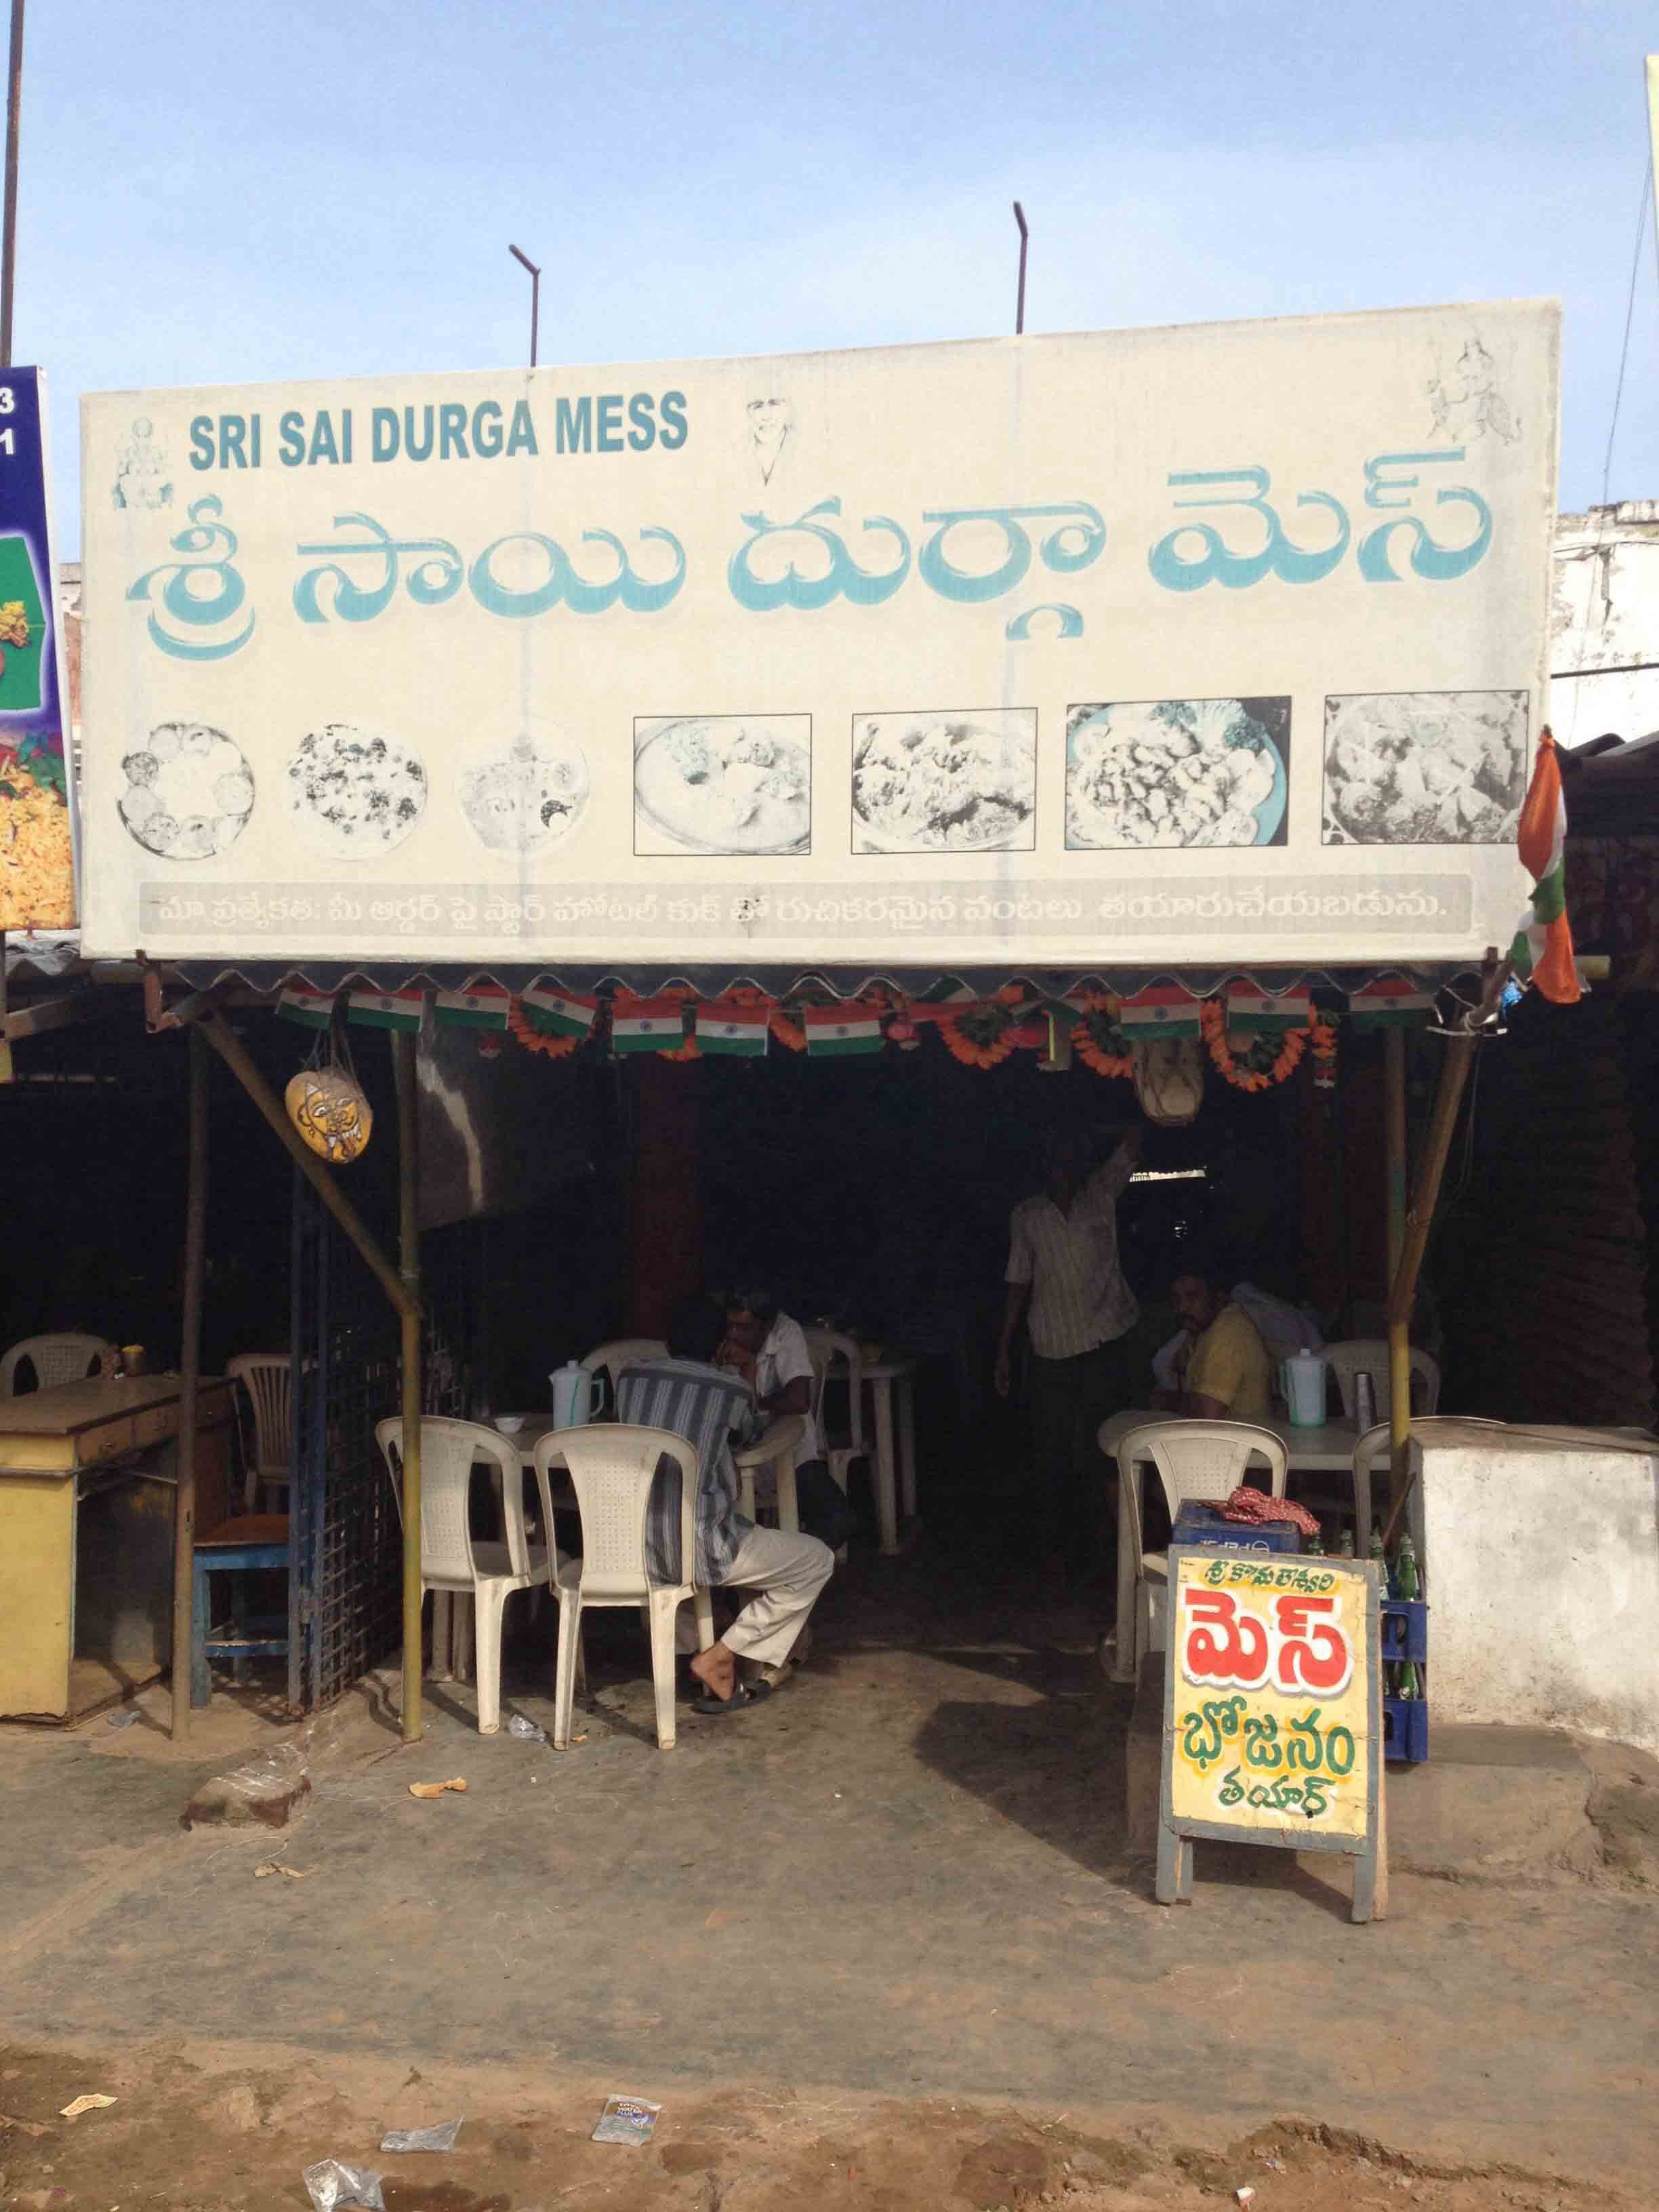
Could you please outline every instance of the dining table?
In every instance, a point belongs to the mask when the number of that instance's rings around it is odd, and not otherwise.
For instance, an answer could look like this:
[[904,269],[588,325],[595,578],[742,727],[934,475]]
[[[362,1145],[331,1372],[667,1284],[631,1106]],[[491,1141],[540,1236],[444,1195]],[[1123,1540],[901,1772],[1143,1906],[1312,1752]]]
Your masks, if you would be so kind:
[[[1279,1417],[1253,1425],[1268,1429],[1284,1443],[1290,1472],[1343,1472],[1352,1480],[1358,1541],[1370,1527],[1370,1468],[1357,1462],[1358,1424],[1346,1419],[1329,1420],[1316,1425],[1301,1425]],[[1144,1524],[1141,1490],[1151,1460],[1137,1460],[1133,1471],[1133,1486],[1121,1480],[1118,1484],[1115,1636],[1111,1678],[1119,1682],[1133,1681],[1135,1675],[1133,1626],[1139,1563],[1139,1531]],[[1129,1409],[1108,1417],[1097,1431],[1100,1451],[1116,1465],[1119,1443],[1136,1427],[1171,1419],[1168,1413],[1146,1409]]]
[[[739,1510],[752,1521],[756,1515],[756,1474],[769,1466],[774,1469],[779,1527],[797,1533],[799,1528],[793,1459],[805,1425],[799,1414],[775,1417],[755,1440],[732,1451],[740,1485]],[[433,1672],[436,1679],[471,1680],[473,1658],[473,1599],[465,1594],[434,1591]],[[517,1452],[522,1470],[534,1474],[537,1444],[556,1426],[553,1414],[544,1412],[500,1417],[494,1423],[504,1442]],[[554,1510],[577,1512],[579,1501],[557,1451],[549,1455],[550,1500]],[[501,1497],[501,1468],[489,1462],[499,1510]],[[499,1430],[500,1418],[516,1419],[519,1425],[510,1432]]]

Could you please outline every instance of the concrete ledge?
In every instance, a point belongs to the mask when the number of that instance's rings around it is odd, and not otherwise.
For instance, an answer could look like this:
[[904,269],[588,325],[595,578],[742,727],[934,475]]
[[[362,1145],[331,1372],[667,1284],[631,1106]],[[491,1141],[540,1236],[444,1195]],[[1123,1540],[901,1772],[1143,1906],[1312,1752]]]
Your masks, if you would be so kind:
[[[1639,1752],[1617,1752],[1618,1777],[1608,1772],[1610,1746],[1582,1745],[1561,1731],[1431,1723],[1432,1757],[1422,1765],[1389,1765],[1386,1782],[1390,1864],[1405,1871],[1471,1880],[1584,1878],[1610,1868],[1615,1876],[1659,1883],[1659,1770]],[[1144,1660],[1126,1741],[1126,1850],[1135,1857],[1156,1851],[1162,1757],[1163,1654]],[[1619,1850],[1610,1851],[1602,1830],[1617,1823]]]

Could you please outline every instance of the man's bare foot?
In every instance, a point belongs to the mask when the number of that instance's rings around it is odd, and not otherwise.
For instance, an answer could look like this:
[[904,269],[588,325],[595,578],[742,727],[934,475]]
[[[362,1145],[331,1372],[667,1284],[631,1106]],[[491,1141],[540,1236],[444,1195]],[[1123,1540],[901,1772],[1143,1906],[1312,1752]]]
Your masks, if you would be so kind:
[[709,1648],[693,1656],[690,1662],[690,1670],[711,1694],[723,1702],[731,1699],[736,1686],[736,1656],[722,1641],[718,1641]]

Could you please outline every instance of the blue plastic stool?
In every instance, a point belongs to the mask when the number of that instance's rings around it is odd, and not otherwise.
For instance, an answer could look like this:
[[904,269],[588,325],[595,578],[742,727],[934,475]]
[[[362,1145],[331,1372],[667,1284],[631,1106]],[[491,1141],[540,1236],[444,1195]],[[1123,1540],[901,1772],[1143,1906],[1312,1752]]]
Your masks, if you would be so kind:
[[244,1515],[224,1523],[206,1538],[198,1539],[193,1556],[191,1645],[190,1668],[191,1707],[205,1707],[210,1699],[210,1659],[228,1657],[236,1680],[243,1679],[245,1661],[252,1656],[284,1656],[289,1649],[287,1616],[249,1616],[245,1583],[233,1579],[230,1595],[232,1619],[228,1627],[212,1626],[210,1577],[221,1574],[238,1577],[254,1572],[289,1570],[291,1561],[287,1515]]

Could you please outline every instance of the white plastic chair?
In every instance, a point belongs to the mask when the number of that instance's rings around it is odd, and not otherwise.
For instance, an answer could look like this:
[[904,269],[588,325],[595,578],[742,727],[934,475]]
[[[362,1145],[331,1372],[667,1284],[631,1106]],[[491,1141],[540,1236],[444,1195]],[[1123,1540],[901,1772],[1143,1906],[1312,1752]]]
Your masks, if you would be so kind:
[[118,1348],[105,1340],[91,1334],[64,1333],[27,1338],[12,1346],[0,1359],[0,1399],[16,1395],[16,1371],[26,1359],[33,1366],[39,1389],[44,1389],[72,1381],[84,1380],[96,1369],[102,1356]]
[[[814,1413],[830,1474],[845,1495],[848,1487],[848,1471],[853,1462],[867,1456],[863,1425],[861,1352],[856,1340],[834,1330],[814,1328],[804,1331],[814,1364]],[[839,1363],[846,1369],[850,1407],[848,1442],[832,1443],[825,1433],[822,1410],[825,1381]]]
[[1115,1448],[1120,1480],[1128,1499],[1138,1561],[1133,1629],[1135,1674],[1146,1653],[1164,1649],[1164,1628],[1169,1567],[1167,1554],[1143,1550],[1139,1466],[1150,1458],[1161,1478],[1172,1526],[1184,1501],[1221,1502],[1244,1480],[1248,1462],[1259,1455],[1269,1462],[1271,1495],[1277,1499],[1285,1496],[1288,1465],[1286,1446],[1273,1431],[1251,1424],[1219,1420],[1176,1419],[1144,1424],[1127,1432]]
[[[511,1440],[479,1424],[431,1415],[421,1420],[422,1561],[422,1590],[462,1594],[474,1600],[478,1731],[487,1735],[499,1731],[501,1662],[506,1599],[516,1590],[548,1584],[562,1565],[551,1541],[552,1517],[548,1479],[538,1457],[538,1474],[550,1546],[530,1546],[525,1529],[520,1457]],[[469,1501],[474,1460],[482,1455],[500,1469],[506,1542],[473,1540],[470,1531]],[[404,1424],[400,1416],[377,1423],[374,1437],[387,1464],[401,1511],[401,1466]],[[560,1580],[561,1650],[563,1646],[565,1594]]]
[[[1375,1474],[1382,1478],[1384,1505],[1388,1499],[1392,1451],[1391,1424],[1385,1419],[1363,1432],[1355,1442],[1352,1468],[1357,1553],[1362,1557],[1368,1553],[1373,1510],[1372,1479]],[[1425,1554],[1422,1442],[1414,1433],[1408,1442],[1407,1463],[1413,1482],[1405,1522],[1422,1561]]]
[[[1385,1338],[1349,1340],[1326,1346],[1324,1354],[1337,1381],[1344,1416],[1350,1420],[1358,1420],[1356,1382],[1361,1372],[1370,1376],[1374,1415],[1378,1421],[1389,1419],[1391,1409],[1389,1344]],[[1438,1362],[1427,1352],[1413,1347],[1409,1354],[1413,1381],[1421,1382],[1421,1404],[1414,1404],[1413,1410],[1427,1417],[1437,1411],[1441,1377]]]
[[256,1510],[256,1493],[261,1489],[282,1491],[281,1510],[286,1510],[291,1478],[292,1419],[292,1359],[289,1354],[240,1354],[227,1362],[226,1374],[244,1386],[252,1411],[253,1429],[252,1449],[246,1452],[246,1512]]
[[614,1405],[616,1382],[624,1366],[656,1361],[667,1358],[667,1346],[663,1340],[635,1336],[604,1342],[583,1356],[579,1364],[591,1374],[605,1370],[611,1376],[611,1399]]
[[[577,1496],[582,1533],[582,1559],[561,1564],[557,1577],[560,1613],[553,1741],[557,1749],[568,1746],[571,1732],[581,1613],[587,1607],[641,1607],[647,1613],[659,1747],[665,1751],[675,1746],[675,1628],[678,1606],[688,1598],[694,1601],[700,1649],[708,1650],[714,1641],[711,1595],[696,1586],[696,1504],[699,1477],[699,1453],[686,1439],[666,1430],[607,1422],[550,1432],[537,1443],[534,1459],[538,1479],[545,1487],[550,1461],[562,1458]],[[673,1584],[653,1583],[648,1571],[645,1534],[648,1504],[659,1461],[665,1456],[678,1465],[681,1479],[680,1526],[681,1581]]]

